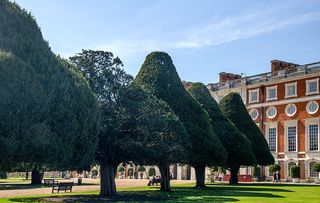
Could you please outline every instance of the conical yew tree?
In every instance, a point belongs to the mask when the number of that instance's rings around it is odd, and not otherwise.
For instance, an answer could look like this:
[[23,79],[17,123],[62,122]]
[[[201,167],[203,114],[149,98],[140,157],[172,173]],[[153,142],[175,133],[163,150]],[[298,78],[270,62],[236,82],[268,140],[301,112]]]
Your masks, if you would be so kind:
[[243,134],[251,141],[253,152],[256,158],[258,165],[262,165],[264,166],[274,164],[274,158],[271,153],[269,149],[268,145],[263,135],[260,130],[256,124],[251,118],[242,100],[241,96],[237,93],[231,93],[226,96],[220,101],[219,106],[226,116],[237,128]]
[[188,149],[188,163],[194,167],[196,172],[196,187],[205,187],[205,167],[215,164],[221,164],[225,161],[226,155],[225,151],[218,138],[213,132],[208,115],[203,109],[184,88],[170,56],[164,52],[151,52],[146,58],[139,72],[134,81],[134,83],[138,84],[158,98],[166,102],[183,123],[190,138],[190,145]]
[[256,160],[252,150],[251,143],[233,124],[223,113],[219,107],[218,103],[214,100],[209,91],[205,85],[201,83],[193,83],[191,87],[188,89],[189,93],[193,96],[208,113],[211,123],[213,130],[219,138],[219,139],[226,150],[228,155],[227,160],[223,166],[231,172],[231,176],[229,182],[230,184],[234,184],[238,183],[238,178],[237,176],[241,165],[252,165],[256,164]]
[[0,157],[0,167],[7,170],[21,168],[33,171],[32,183],[37,184],[41,183],[41,170],[45,168],[51,170],[71,170],[88,168],[93,163],[99,126],[99,114],[96,100],[86,81],[70,64],[53,54],[47,43],[43,38],[40,30],[32,16],[16,4],[6,0],[0,0],[0,130],[0,141],[2,145],[0,154],[6,154]]

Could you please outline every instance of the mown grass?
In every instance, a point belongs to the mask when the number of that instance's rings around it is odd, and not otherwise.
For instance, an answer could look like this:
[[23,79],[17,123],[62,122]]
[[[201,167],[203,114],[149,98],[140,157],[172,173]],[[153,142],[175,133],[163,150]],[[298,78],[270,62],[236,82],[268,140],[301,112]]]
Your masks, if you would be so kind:
[[29,197],[4,198],[0,199],[0,203],[12,203],[23,202],[27,203],[36,202],[38,203],[43,202],[76,202],[80,203],[117,202],[233,202],[262,203],[275,203],[279,202],[302,203],[320,203],[320,186],[314,185],[293,185],[249,184],[244,184],[237,186],[231,186],[224,184],[209,184],[208,188],[200,189],[193,188],[189,183],[188,185],[176,185],[172,187],[173,191],[168,193],[160,192],[158,187],[140,187],[119,189],[118,196],[104,199],[98,197],[98,192],[72,193],[64,193],[57,195],[40,195]]

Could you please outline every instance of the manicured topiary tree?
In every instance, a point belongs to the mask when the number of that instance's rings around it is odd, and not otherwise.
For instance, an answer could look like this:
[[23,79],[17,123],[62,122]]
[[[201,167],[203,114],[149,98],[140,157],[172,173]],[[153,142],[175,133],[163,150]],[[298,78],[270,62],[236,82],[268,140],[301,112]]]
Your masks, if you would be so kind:
[[68,63],[54,54],[43,37],[40,30],[32,16],[16,4],[6,0],[0,0],[0,130],[0,167],[7,170],[26,169],[32,170],[32,184],[41,184],[41,171],[45,168],[51,170],[79,170],[89,168],[93,161],[96,145],[99,121],[97,102],[87,83],[79,73]]
[[156,171],[154,167],[150,167],[152,168],[149,168],[148,173],[149,176],[155,176],[156,175]]
[[319,179],[320,167],[320,162],[318,162],[314,164],[312,168],[313,171],[318,173],[318,177]]
[[90,86],[96,94],[102,116],[101,121],[101,128],[99,136],[99,143],[97,157],[97,161],[100,165],[101,182],[100,187],[100,196],[110,196],[116,194],[115,175],[115,168],[122,162],[134,161],[140,164],[154,164],[160,167],[162,177],[161,181],[161,190],[170,190],[169,179],[169,164],[185,154],[181,143],[185,143],[186,132],[183,125],[167,104],[139,87],[131,84],[132,76],[128,75],[121,67],[122,63],[120,59],[114,56],[111,52],[88,50],[84,50],[75,56],[70,58],[70,61],[82,72],[84,77],[89,81]]
[[293,166],[290,168],[291,172],[290,170],[291,174],[291,177],[294,178],[300,178],[300,166],[295,165],[297,166]]
[[255,155],[258,165],[266,166],[267,165],[274,164],[274,158],[271,153],[269,149],[268,145],[263,135],[258,127],[255,123],[251,118],[242,100],[240,95],[237,93],[230,93],[221,100],[219,104],[220,108],[227,117],[238,129],[242,133],[251,141],[254,155]]
[[250,141],[245,137],[223,113],[219,107],[218,103],[214,100],[209,91],[205,85],[201,83],[193,83],[191,87],[188,90],[189,92],[199,103],[207,112],[209,116],[213,130],[219,138],[219,139],[226,150],[228,155],[227,160],[223,166],[231,172],[231,176],[229,182],[230,184],[234,184],[238,183],[238,176],[239,169],[241,165],[253,165],[257,162],[253,153]]
[[221,164],[225,161],[226,153],[217,136],[213,133],[208,114],[201,107],[184,88],[170,56],[164,52],[151,52],[146,58],[139,72],[134,81],[134,83],[139,85],[160,99],[166,102],[183,123],[190,138],[190,145],[187,156],[189,161],[186,161],[195,168],[197,181],[195,186],[204,187],[205,171],[205,167],[215,164]]
[[278,164],[274,164],[269,166],[269,171],[272,172],[276,172],[281,170],[281,166]]

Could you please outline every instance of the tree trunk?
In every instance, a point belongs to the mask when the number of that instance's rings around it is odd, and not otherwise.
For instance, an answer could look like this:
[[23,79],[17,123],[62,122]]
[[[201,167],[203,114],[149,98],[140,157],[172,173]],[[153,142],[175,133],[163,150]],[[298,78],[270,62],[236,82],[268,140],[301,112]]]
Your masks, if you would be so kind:
[[33,169],[32,171],[31,184],[34,185],[41,184],[42,180],[42,178],[43,174],[37,169]]
[[115,173],[116,167],[112,164],[105,163],[101,163],[100,166],[100,196],[103,197],[112,196],[116,195],[116,190],[115,177]]
[[160,181],[161,186],[160,191],[168,192],[171,191],[170,180],[169,164],[167,163],[159,165],[159,168],[161,176],[161,183]]
[[201,188],[207,187],[205,185],[205,166],[195,166],[194,169],[195,167],[196,179],[196,187]]
[[240,167],[241,166],[238,166],[234,167],[230,167],[230,171],[231,175],[229,181],[230,186],[232,184],[238,184],[238,174]]

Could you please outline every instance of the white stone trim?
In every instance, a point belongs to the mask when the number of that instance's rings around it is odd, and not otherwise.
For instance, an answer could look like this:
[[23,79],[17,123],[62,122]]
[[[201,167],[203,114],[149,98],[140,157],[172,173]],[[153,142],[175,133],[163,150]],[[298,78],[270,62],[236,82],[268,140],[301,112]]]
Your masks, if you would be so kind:
[[248,108],[257,108],[261,107],[272,106],[286,104],[292,103],[307,102],[313,100],[320,100],[320,95],[313,95],[315,96],[302,97],[290,99],[285,100],[275,101],[271,102],[263,103],[248,105],[247,109]]
[[276,150],[271,152],[272,153],[278,153],[278,122],[268,122],[266,125],[266,129],[264,130],[266,130],[265,134],[266,136],[266,140],[268,144],[269,147],[269,128],[276,128]]
[[[259,102],[259,88],[255,89],[248,90],[249,94],[249,103],[252,103]],[[256,100],[252,100],[251,94],[253,93],[256,92],[257,94],[257,99]]]
[[[297,80],[296,82],[288,83],[285,84],[285,98],[288,98],[297,97]],[[288,94],[288,90],[286,89],[290,86],[294,86],[293,85],[295,86],[295,94],[293,95],[286,95]]]
[[[285,111],[286,115],[290,117],[294,116],[297,112],[298,110],[296,105],[292,103],[289,104],[285,107]],[[291,115],[288,111],[288,108],[291,106],[294,106],[295,110],[293,114],[292,112]]]
[[[259,112],[258,109],[254,108],[250,110],[249,113],[249,114],[252,119],[252,120],[256,120],[259,116]],[[252,117],[251,114],[254,110],[257,114],[257,116],[256,117]]]
[[[284,124],[284,149],[286,153],[294,153],[298,152],[298,129],[299,131],[298,126],[298,120],[288,120],[290,121],[285,121]],[[289,151],[288,148],[288,127],[296,127],[296,150],[294,151]]]
[[[278,99],[277,96],[277,86],[279,85],[276,85],[272,86],[266,87],[266,101],[278,100],[276,99]],[[269,98],[269,92],[271,89],[275,89],[275,98]]]
[[[319,78],[314,78],[316,79],[306,80],[306,95],[314,94],[318,94],[319,92]],[[317,82],[317,91],[313,92],[309,92],[309,83],[311,83],[312,82]]]
[[[273,119],[275,116],[276,118],[276,116],[278,112],[276,111],[278,111],[276,107],[275,106],[271,106],[267,108],[266,113],[266,114],[269,119]],[[275,108],[275,114],[273,116],[269,116],[269,112],[271,108]]]
[[[313,114],[317,113],[319,109],[319,103],[317,101],[311,100],[313,101],[309,101],[306,106],[306,111],[310,114],[312,115]],[[309,108],[312,102],[315,102],[317,105],[317,110],[313,112],[310,111]]]
[[[320,133],[319,135],[320,127],[320,118],[311,118],[309,119],[305,119],[305,151],[308,152],[314,153],[315,152],[320,152]],[[318,126],[318,150],[314,150],[310,151],[309,146],[310,139],[309,138],[309,125],[315,125],[317,124]]]

